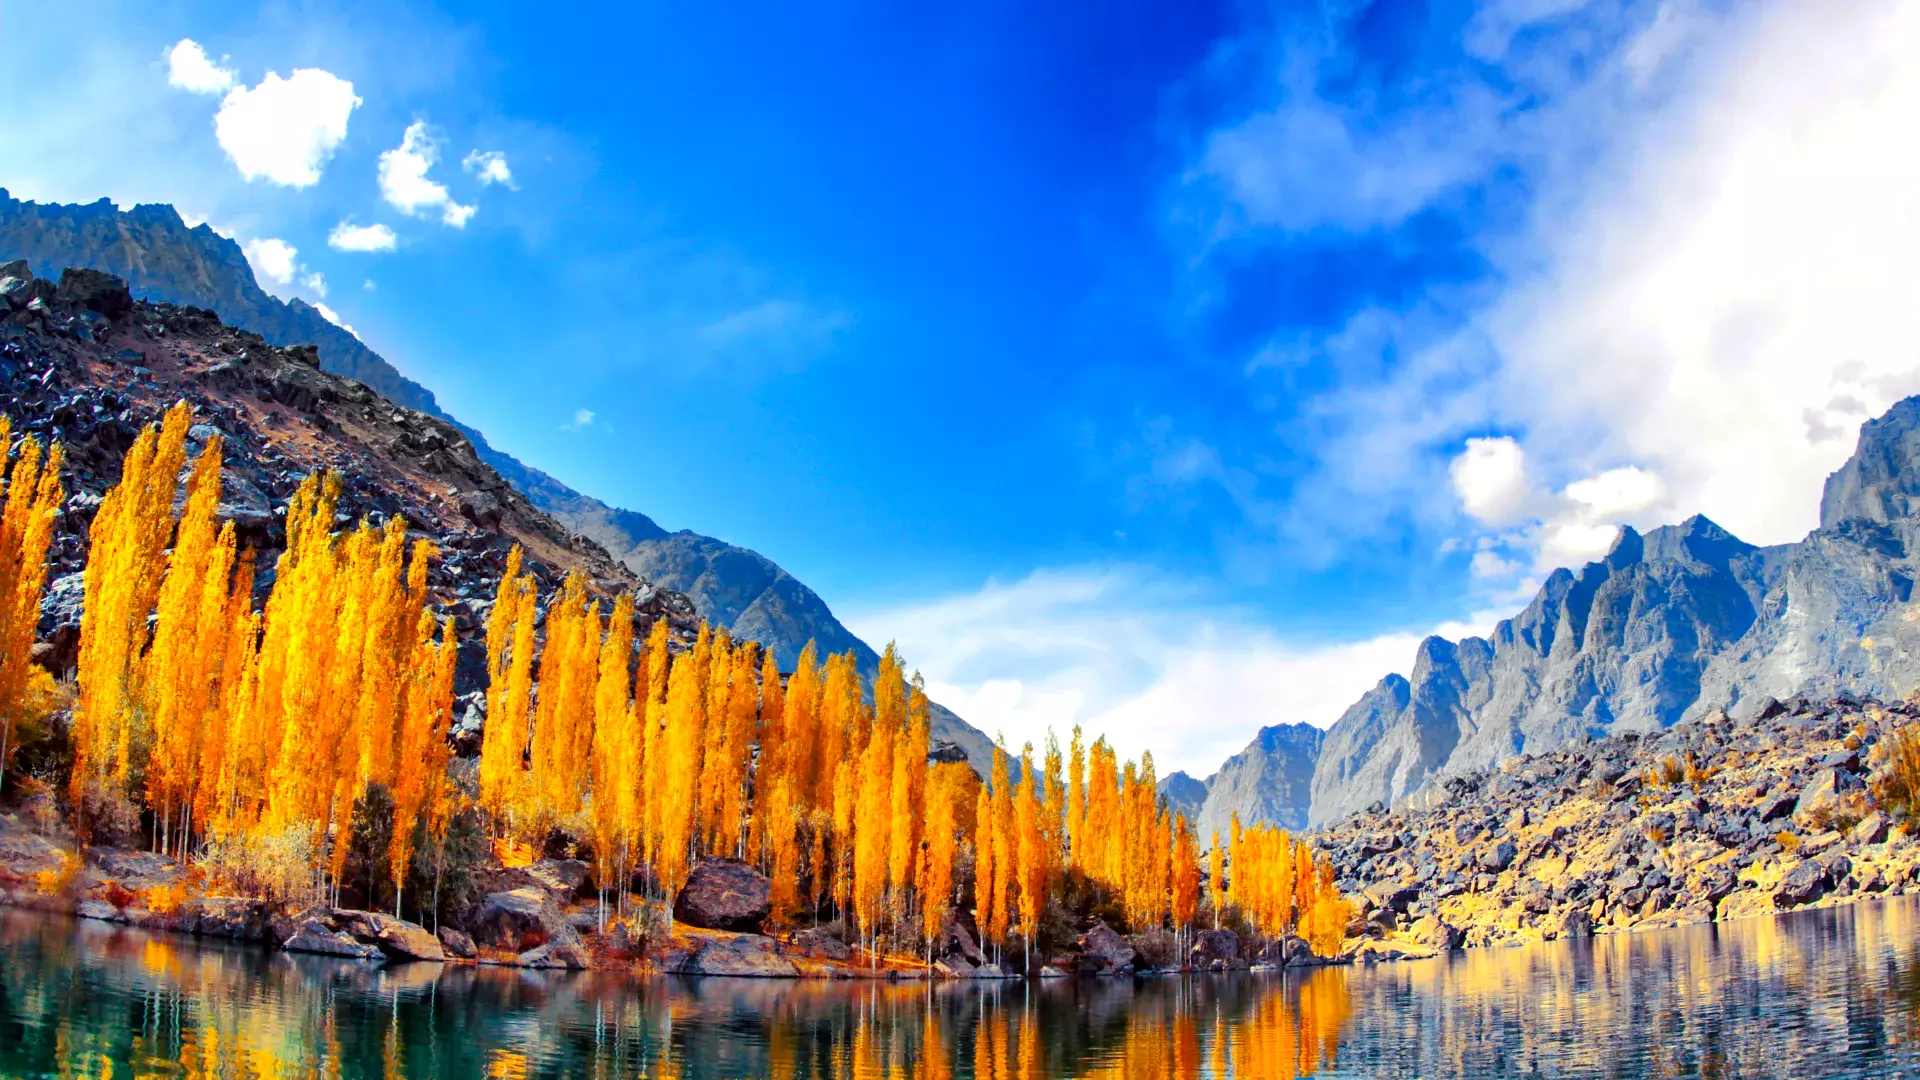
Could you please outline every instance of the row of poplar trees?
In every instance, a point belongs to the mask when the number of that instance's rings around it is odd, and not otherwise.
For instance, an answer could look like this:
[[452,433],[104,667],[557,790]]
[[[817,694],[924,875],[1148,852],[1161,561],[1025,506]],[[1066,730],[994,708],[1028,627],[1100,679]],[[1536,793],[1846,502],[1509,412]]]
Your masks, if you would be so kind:
[[[851,652],[820,659],[811,643],[785,678],[772,654],[703,625],[689,646],[658,617],[643,636],[632,596],[602,602],[575,572],[545,604],[517,546],[500,582],[487,627],[487,716],[476,798],[502,841],[538,844],[556,829],[588,843],[603,894],[621,914],[636,876],[664,899],[675,896],[700,858],[719,855],[751,860],[771,876],[776,921],[840,916],[872,947],[932,943],[967,896],[985,944],[1032,943],[1069,882],[1103,893],[1134,927],[1191,927],[1202,897],[1199,857],[1190,823],[1158,804],[1152,755],[1122,765],[1103,738],[1086,747],[1076,727],[1066,762],[1049,734],[1043,764],[997,747],[985,783],[965,762],[929,762],[931,704],[890,645],[869,682]],[[426,582],[434,545],[408,539],[401,519],[335,531],[341,479],[315,472],[286,509],[287,542],[262,611],[254,611],[255,558],[219,520],[221,440],[210,436],[188,470],[189,409],[183,402],[141,433],[92,522],[72,733],[71,801],[81,833],[137,802],[151,812],[155,847],[187,855],[214,843],[273,841],[303,851],[314,889],[339,891],[353,810],[371,784],[386,786],[395,806],[389,858],[397,899],[418,842],[437,843],[465,797],[448,773],[455,645],[451,620],[436,620]],[[31,695],[28,660],[58,507],[60,451],[26,438],[11,457],[0,542],[0,737],[10,737]],[[1230,896],[1217,835],[1210,861],[1214,913],[1237,902],[1252,929],[1272,937],[1343,914],[1329,867],[1302,844],[1264,827],[1243,833],[1234,823]]]

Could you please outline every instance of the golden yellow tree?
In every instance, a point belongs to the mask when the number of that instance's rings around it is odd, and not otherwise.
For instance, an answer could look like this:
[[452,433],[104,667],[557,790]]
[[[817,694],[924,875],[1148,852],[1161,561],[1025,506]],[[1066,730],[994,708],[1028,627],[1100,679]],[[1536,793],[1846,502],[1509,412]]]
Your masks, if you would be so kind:
[[523,802],[526,782],[524,763],[529,733],[537,589],[531,574],[522,570],[524,553],[518,544],[511,549],[489,618],[487,640],[489,683],[487,694],[488,713],[483,736],[479,775],[481,802],[499,827],[505,825],[514,809]]
[[1190,928],[1197,910],[1199,895],[1199,867],[1192,829],[1183,815],[1175,815],[1172,820],[1171,885],[1171,916],[1176,932],[1184,934]]
[[63,496],[59,476],[64,459],[64,448],[56,442],[43,460],[40,442],[32,437],[23,438],[8,465],[12,436],[11,419],[0,413],[0,476],[6,483],[6,502],[0,513],[0,784],[17,740],[15,734],[30,709],[31,655],[47,573],[47,556]]
[[640,739],[639,722],[631,699],[635,604],[631,594],[623,594],[615,601],[604,637],[599,642],[593,711],[590,787],[596,876],[603,928],[607,893],[612,889],[623,910],[627,862],[638,831],[639,763]]
[[160,589],[151,646],[136,665],[137,703],[150,725],[152,739],[145,780],[147,805],[155,812],[158,846],[163,852],[185,844],[192,831],[191,811],[199,778],[210,774],[204,767],[208,744],[218,736],[211,718],[219,707],[226,634],[234,629],[228,618],[233,588],[251,590],[252,581],[229,583],[236,555],[232,525],[221,528],[215,518],[221,493],[221,439],[209,438],[190,475],[184,509]]
[[1035,792],[1040,782],[1031,766],[1032,748],[1030,743],[1024,746],[1018,764],[1017,794],[1013,796],[1015,883],[1017,889],[1014,904],[1017,915],[1017,929],[1026,950],[1026,967],[1031,967],[1031,949],[1046,902],[1049,873],[1045,840],[1041,823],[1042,805]]
[[174,531],[173,507],[180,473],[185,464],[190,411],[184,401],[169,411],[161,424],[144,428],[123,460],[121,479],[105,496],[91,525],[78,669],[79,697],[71,731],[75,758],[71,786],[83,834],[87,827],[85,809],[89,795],[125,795],[136,746],[147,735],[135,696],[135,667],[147,644],[148,620],[155,608],[166,565],[165,551]]
[[1221,916],[1226,902],[1226,888],[1223,851],[1218,830],[1212,832],[1212,843],[1208,853],[1209,891],[1213,912],[1213,929],[1219,929]]
[[[416,833],[424,823],[430,831],[436,805],[444,796],[450,752],[448,733],[451,723],[457,643],[451,620],[440,628],[440,641],[434,642],[435,619],[429,611],[419,611],[406,663],[400,726],[396,746],[396,771],[392,786],[393,816],[388,856],[395,892],[395,916],[399,918],[403,889],[416,847]],[[416,561],[425,563],[425,551],[416,551]]]
[[893,759],[889,810],[891,815],[888,883],[892,898],[892,914],[896,924],[906,926],[910,892],[918,876],[917,860],[921,852],[924,808],[927,801],[927,757],[930,739],[931,710],[922,679],[916,671],[909,688],[905,729],[897,737]]
[[924,827],[925,849],[920,865],[918,889],[920,895],[922,936],[930,948],[952,910],[957,853],[961,830],[958,811],[962,800],[969,797],[968,782],[974,779],[971,769],[963,763],[947,762],[929,770],[926,790]]

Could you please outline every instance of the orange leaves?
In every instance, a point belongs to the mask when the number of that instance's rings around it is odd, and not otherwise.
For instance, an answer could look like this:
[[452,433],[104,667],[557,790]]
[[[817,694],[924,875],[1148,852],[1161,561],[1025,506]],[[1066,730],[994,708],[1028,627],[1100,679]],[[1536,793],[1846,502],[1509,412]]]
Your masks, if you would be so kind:
[[47,554],[62,497],[59,476],[65,450],[57,442],[43,460],[40,442],[30,437],[22,440],[10,466],[7,460],[11,444],[11,421],[0,414],[0,477],[6,483],[6,500],[0,512],[0,773],[4,772],[12,748],[17,725],[26,718],[30,703],[31,650],[47,573]]
[[489,618],[487,640],[489,678],[487,721],[484,731],[479,776],[481,803],[496,820],[506,819],[525,802],[528,785],[524,762],[529,734],[534,648],[534,624],[537,589],[531,574],[523,571],[523,553],[517,544],[510,552]]
[[174,532],[173,502],[179,473],[185,462],[190,412],[184,401],[168,412],[162,425],[145,427],[124,459],[120,482],[106,494],[91,524],[78,673],[80,696],[73,727],[75,762],[72,783],[78,806],[93,786],[123,796],[137,738],[146,737],[135,702],[135,666],[147,642],[147,620],[158,598],[166,563],[166,547]]

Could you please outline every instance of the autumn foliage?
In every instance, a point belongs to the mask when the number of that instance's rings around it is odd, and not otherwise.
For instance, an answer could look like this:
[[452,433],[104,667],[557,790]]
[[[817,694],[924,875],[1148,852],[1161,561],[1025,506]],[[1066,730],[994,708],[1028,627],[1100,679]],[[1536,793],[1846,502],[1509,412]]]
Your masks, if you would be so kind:
[[[536,851],[557,835],[584,849],[616,918],[637,898],[670,899],[702,857],[750,860],[771,877],[775,923],[840,919],[869,951],[927,949],[954,919],[969,915],[985,945],[1032,948],[1058,926],[1097,907],[1134,929],[1188,930],[1207,908],[1216,924],[1231,904],[1260,935],[1303,934],[1323,953],[1338,947],[1347,919],[1328,864],[1306,845],[1266,825],[1212,840],[1203,894],[1200,843],[1187,819],[1160,804],[1152,754],[1122,763],[1106,739],[1009,751],[997,745],[984,778],[963,761],[930,761],[934,707],[891,645],[866,676],[853,652],[823,657],[809,644],[788,675],[756,644],[703,625],[691,639],[639,614],[633,596],[603,597],[577,572],[544,598],[521,549],[511,550],[485,626],[486,721],[476,770],[464,794],[449,772],[456,638],[428,583],[436,549],[397,518],[338,528],[342,479],[322,471],[308,476],[285,507],[285,543],[263,605],[255,610],[255,556],[220,519],[222,440],[195,439],[185,403],[140,433],[91,525],[73,729],[72,805],[82,834],[115,808],[144,807],[155,848],[198,857],[231,877],[271,863],[274,890],[338,896],[357,804],[378,784],[393,812],[386,855],[397,900],[420,845],[438,846],[463,802],[477,804],[502,850]],[[0,724],[19,711],[59,491],[60,452],[26,439],[11,456],[0,531]]]

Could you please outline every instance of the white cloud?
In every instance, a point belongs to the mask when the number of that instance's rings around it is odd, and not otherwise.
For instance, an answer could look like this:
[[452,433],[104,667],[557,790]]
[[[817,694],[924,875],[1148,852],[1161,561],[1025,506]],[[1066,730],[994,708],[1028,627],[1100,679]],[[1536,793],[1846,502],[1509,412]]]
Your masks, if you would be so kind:
[[348,252],[378,252],[395,250],[397,238],[393,230],[385,224],[359,225],[342,220],[328,234],[328,245],[336,250]]
[[499,151],[481,151],[476,149],[470,152],[461,162],[465,171],[476,176],[483,185],[498,183],[512,190],[518,190],[504,153]]
[[359,336],[356,331],[339,316],[336,312],[323,302],[315,302],[312,306],[327,320],[353,336],[357,339]]
[[274,238],[248,240],[243,246],[243,251],[257,276],[263,276],[267,280],[283,286],[292,283],[299,269],[296,248],[282,239]]
[[1511,436],[1467,439],[1465,449],[1451,462],[1450,473],[1454,489],[1467,513],[1489,525],[1511,524],[1525,510],[1530,494],[1526,474],[1525,452]]
[[[1080,568],[1040,572],[1013,584],[990,582],[978,591],[888,609],[850,613],[845,622],[870,641],[896,640],[906,661],[926,674],[930,695],[990,735],[1003,733],[1014,750],[1028,740],[1039,746],[1050,727],[1064,743],[1074,723],[1082,725],[1088,740],[1104,733],[1125,758],[1151,749],[1161,776],[1179,769],[1204,778],[1242,748],[1262,725],[1303,721],[1325,727],[1390,671],[1405,670],[1423,633],[1393,633],[1356,641],[1308,644],[1284,641],[1254,622],[1224,611],[1186,588],[1132,569]],[[1452,638],[1484,627],[1452,624],[1435,629]]]
[[1665,485],[1657,475],[1636,467],[1629,466],[1609,470],[1566,486],[1563,493],[1569,499],[1585,508],[1586,512],[1598,519],[1628,520],[1661,504],[1666,496]]
[[237,80],[237,72],[217,66],[198,43],[184,37],[168,51],[170,85],[194,93],[212,95],[224,93],[233,87]]
[[[1911,134],[1920,123],[1920,7],[1879,2],[1839,5],[1746,5],[1686,67],[1693,81],[1655,107],[1620,116],[1596,104],[1591,118],[1616,124],[1613,151],[1595,166],[1557,175],[1542,197],[1532,264],[1490,313],[1486,324],[1503,361],[1496,387],[1506,417],[1529,430],[1528,451],[1574,473],[1595,454],[1635,463],[1634,473],[1611,472],[1613,487],[1571,485],[1569,497],[1665,503],[1676,514],[1702,512],[1753,543],[1795,540],[1816,523],[1820,484],[1850,454],[1858,422],[1920,386],[1920,264],[1908,254],[1920,247],[1920,152]],[[1623,61],[1634,81],[1644,81],[1649,47],[1644,36]],[[1676,53],[1672,20],[1649,26],[1662,57]]]
[[302,283],[307,289],[323,298],[327,295],[327,288],[324,277],[320,272],[314,271],[305,274],[302,278]]
[[298,188],[318,183],[322,168],[346,136],[350,113],[361,103],[350,83],[320,69],[303,68],[284,79],[271,71],[255,88],[236,87],[227,94],[215,118],[216,139],[247,180],[265,179],[276,184]]
[[580,407],[575,413],[571,421],[560,426],[560,430],[569,431],[583,430],[593,425],[596,415],[594,411]]
[[428,210],[439,209],[443,223],[453,228],[464,228],[478,207],[455,203],[446,187],[428,177],[428,172],[439,160],[440,144],[429,131],[425,121],[416,121],[405,129],[400,147],[380,153],[378,174],[380,190],[384,199],[394,207],[411,216],[419,216]]

